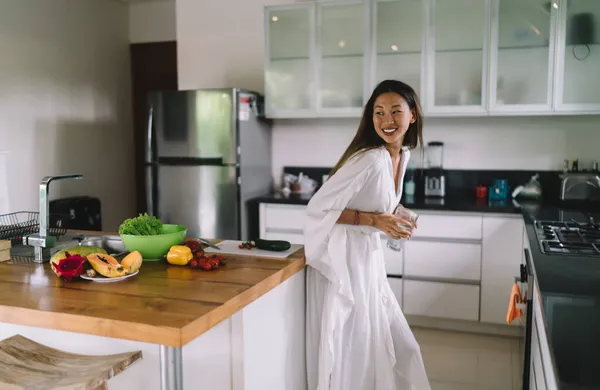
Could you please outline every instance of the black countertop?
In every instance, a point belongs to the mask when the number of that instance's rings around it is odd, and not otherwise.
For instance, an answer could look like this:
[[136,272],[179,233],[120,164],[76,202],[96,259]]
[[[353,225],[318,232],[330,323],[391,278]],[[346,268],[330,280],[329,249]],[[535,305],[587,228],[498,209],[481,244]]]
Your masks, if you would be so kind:
[[568,209],[556,207],[531,207],[523,212],[533,266],[540,294],[545,327],[560,390],[573,390],[600,389],[600,359],[598,355],[600,351],[600,256],[588,257],[557,254],[549,255],[543,254],[535,232],[534,220],[542,220],[587,222],[589,213],[580,209]]
[[[402,198],[401,202],[405,207],[417,210],[432,210],[447,211],[470,212],[484,212],[514,214],[521,214],[521,208],[510,201],[502,202],[489,202],[485,199],[481,200],[474,197],[448,198],[439,199],[433,198],[418,198],[406,196]],[[271,193],[251,199],[250,202],[259,203],[293,204],[298,205],[307,205],[313,194],[294,194],[284,195],[281,193]]]

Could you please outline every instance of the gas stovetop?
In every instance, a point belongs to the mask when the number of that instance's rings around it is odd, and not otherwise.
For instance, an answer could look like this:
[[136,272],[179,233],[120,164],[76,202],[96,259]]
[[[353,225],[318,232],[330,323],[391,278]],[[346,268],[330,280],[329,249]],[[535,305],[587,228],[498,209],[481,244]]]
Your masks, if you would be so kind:
[[582,256],[596,256],[600,257],[600,223],[598,223],[590,216],[587,222],[583,223],[574,221],[546,221],[542,220],[533,222],[540,245],[542,253],[547,254],[575,255]]

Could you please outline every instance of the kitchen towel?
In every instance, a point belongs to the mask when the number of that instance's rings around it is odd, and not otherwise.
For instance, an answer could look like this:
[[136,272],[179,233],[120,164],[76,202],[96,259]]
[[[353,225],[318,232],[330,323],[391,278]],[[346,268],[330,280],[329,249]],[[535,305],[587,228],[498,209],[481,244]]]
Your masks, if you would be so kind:
[[522,310],[516,305],[521,305],[523,301],[522,300],[520,289],[517,283],[515,282],[512,288],[508,309],[506,320],[509,325],[517,318],[522,322]]

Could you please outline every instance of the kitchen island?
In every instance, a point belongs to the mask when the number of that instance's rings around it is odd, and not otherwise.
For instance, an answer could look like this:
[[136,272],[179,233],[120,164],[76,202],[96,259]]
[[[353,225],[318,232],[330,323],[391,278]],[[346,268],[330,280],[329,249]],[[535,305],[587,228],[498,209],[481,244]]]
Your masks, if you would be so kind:
[[15,262],[0,263],[0,340],[18,334],[51,347],[70,352],[99,355],[141,350],[144,358],[109,382],[109,390],[174,390],[187,389],[202,390],[305,389],[304,333],[305,267],[304,250],[300,249],[285,259],[227,255],[228,264],[216,270],[206,271],[159,262],[144,262],[138,275],[116,283],[99,283],[82,280],[68,282],[61,280],[52,272],[48,263],[41,265]]

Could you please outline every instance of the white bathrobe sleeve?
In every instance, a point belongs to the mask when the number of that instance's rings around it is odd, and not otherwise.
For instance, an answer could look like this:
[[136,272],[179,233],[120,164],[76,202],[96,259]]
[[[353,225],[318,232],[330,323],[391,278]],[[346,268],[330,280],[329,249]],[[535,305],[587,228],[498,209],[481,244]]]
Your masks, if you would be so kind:
[[[342,212],[371,176],[378,173],[381,160],[381,150],[373,149],[353,156],[333,175],[329,178],[311,199],[307,208],[304,230],[306,263],[321,272],[326,278],[339,287],[340,267],[345,270],[345,264],[332,264],[334,260],[328,254],[329,240],[330,234]],[[364,227],[375,232],[376,228]]]

